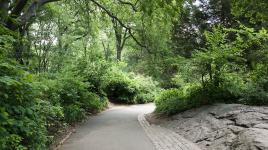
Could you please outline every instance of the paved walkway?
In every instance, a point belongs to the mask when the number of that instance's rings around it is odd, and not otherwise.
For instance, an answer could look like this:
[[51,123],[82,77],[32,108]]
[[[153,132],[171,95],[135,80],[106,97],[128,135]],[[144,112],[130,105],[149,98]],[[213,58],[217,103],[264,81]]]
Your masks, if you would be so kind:
[[155,146],[156,150],[201,150],[198,146],[191,142],[187,140],[181,136],[174,132],[170,130],[156,125],[150,124],[149,123],[145,118],[143,114],[138,115],[138,119],[141,125],[144,129],[147,134],[148,135]]
[[197,146],[183,138],[174,132],[165,128],[158,126],[149,124],[144,117],[144,114],[149,113],[153,111],[155,107],[153,104],[147,104],[143,105],[121,106],[116,106],[96,116],[92,117],[80,127],[77,130],[63,145],[59,150],[200,150]]
[[154,146],[140,125],[138,121],[138,114],[152,112],[155,107],[151,104],[147,104],[145,105],[121,106],[114,106],[113,108],[103,112],[96,116],[93,116],[80,127],[77,129],[75,133],[71,135],[69,139],[63,144],[60,150],[155,150]]

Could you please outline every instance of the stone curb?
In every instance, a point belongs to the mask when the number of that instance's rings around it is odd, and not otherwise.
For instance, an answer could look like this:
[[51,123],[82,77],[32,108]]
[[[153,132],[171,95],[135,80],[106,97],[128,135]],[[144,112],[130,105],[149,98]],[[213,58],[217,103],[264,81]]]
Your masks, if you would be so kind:
[[75,129],[71,129],[73,130],[69,131],[67,135],[65,136],[64,137],[57,145],[54,149],[53,147],[53,150],[59,150],[61,147],[69,138],[76,130]]
[[143,128],[145,132],[152,142],[156,149],[157,150],[201,150],[198,146],[191,142],[187,140],[181,136],[174,132],[166,128],[161,127],[153,124],[150,124],[145,118],[145,114],[141,114],[138,116],[138,120],[140,124]]

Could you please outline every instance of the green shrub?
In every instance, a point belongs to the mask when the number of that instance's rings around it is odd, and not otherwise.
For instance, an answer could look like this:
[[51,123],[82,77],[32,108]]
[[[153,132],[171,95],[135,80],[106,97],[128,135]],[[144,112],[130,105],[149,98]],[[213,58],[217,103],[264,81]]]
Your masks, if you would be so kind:
[[64,113],[65,119],[67,122],[72,124],[73,123],[81,121],[84,119],[85,119],[86,115],[86,113],[84,109],[82,109],[80,105],[76,104],[70,104],[72,105],[65,106],[64,109]]
[[62,106],[58,105],[53,105],[48,101],[44,100],[40,100],[38,104],[38,108],[40,111],[40,116],[44,116],[46,129],[47,129],[47,136],[49,137],[48,145],[53,142],[54,138],[54,136],[58,134],[60,131],[62,129],[66,127],[66,124],[64,118],[64,111]]
[[137,93],[137,91],[136,87],[132,84],[130,80],[122,78],[118,78],[114,77],[116,78],[111,79],[105,87],[105,92],[106,92],[109,99],[110,100],[113,102],[122,103],[127,103],[129,104],[134,103],[134,100]]
[[138,103],[146,103],[154,101],[155,99],[156,94],[160,89],[158,86],[158,82],[154,81],[151,77],[147,77],[142,75],[132,73],[124,72],[118,68],[113,68],[106,76],[104,81],[104,90],[106,93],[108,97],[112,102],[123,103],[133,104]]
[[184,111],[188,109],[199,107],[203,105],[214,104],[212,103],[219,102],[230,102],[228,101],[234,102],[230,99],[234,97],[233,96],[228,90],[215,87],[213,85],[209,84],[208,84],[204,87],[203,88],[200,84],[192,83],[188,83],[190,84],[185,84],[183,88],[179,89],[171,89],[165,90],[159,94],[155,102],[156,104],[156,110],[159,114],[172,115],[176,113]]
[[260,78],[258,82],[249,82],[241,100],[242,103],[250,105],[268,105],[268,80],[264,78],[261,79]]
[[219,86],[221,87],[215,87],[213,84],[207,83],[204,87],[200,85],[196,84],[193,83],[185,92],[187,100],[188,100],[189,106],[194,107],[199,107],[203,105],[205,105],[212,104],[217,102],[228,103],[234,103],[238,101],[238,96],[233,93],[230,92],[233,90],[237,90],[235,89],[230,89],[225,87]]
[[37,96],[35,96],[39,99],[38,106],[39,107],[41,114],[39,115],[44,116],[45,121],[45,125],[47,130],[48,141],[47,145],[51,144],[55,140],[54,137],[60,133],[67,125],[67,124],[64,117],[64,110],[62,104],[61,106],[60,93],[59,95],[60,85],[55,78],[57,77],[52,74],[41,74],[34,76],[34,78],[35,82],[34,83],[35,90],[37,91]]
[[95,61],[89,61],[81,60],[77,65],[76,69],[75,67],[75,71],[76,71],[78,76],[82,76],[84,79],[85,83],[89,84],[88,89],[88,90],[97,94],[100,96],[105,96],[102,86],[103,82],[105,82],[104,76],[106,75],[112,65],[113,64],[110,64],[105,61],[99,61],[101,60]]
[[108,103],[108,99],[105,97],[101,97],[98,95],[94,93],[90,93],[90,91],[85,98],[81,99],[82,107],[88,112],[94,112],[92,113],[99,112],[100,110],[104,110],[107,107]]
[[188,109],[188,105],[186,100],[184,96],[182,91],[178,89],[169,89],[161,92],[160,94],[157,98],[155,102],[156,106],[156,112],[160,114],[168,115],[172,115],[176,113],[181,112],[187,109]]
[[259,105],[259,106],[263,105],[267,105],[268,103],[268,95],[266,91],[265,91],[261,88],[253,84],[254,85],[249,85],[249,86],[245,94],[244,93],[244,97],[241,100],[242,103],[249,105]]
[[247,83],[246,85],[246,89],[241,100],[241,102],[246,104],[253,105],[268,105],[268,68],[267,61],[268,63],[268,58],[266,58],[266,65],[264,60],[264,64],[260,64],[256,65],[255,70],[251,73],[251,77]]
[[85,116],[86,112],[94,113],[104,109],[107,105],[107,98],[98,96],[97,94],[87,91],[89,90],[88,86],[91,84],[84,82],[83,78],[76,76],[71,72],[63,72],[65,73],[50,74],[52,73],[40,74],[34,77],[36,81],[35,83],[35,87],[38,92],[38,97],[42,107],[41,111],[43,116],[45,116],[46,123],[46,127],[48,131],[48,135],[52,141],[54,136],[56,135],[66,127],[66,125],[81,121]]
[[0,121],[0,149],[14,150],[15,149],[45,149],[47,140],[47,133],[45,125],[45,118],[40,111],[38,104],[38,99],[36,99],[36,92],[34,88],[32,83],[31,78],[28,74],[18,67],[9,63],[0,63]]
[[133,82],[134,82],[137,89],[137,94],[135,98],[135,103],[139,103],[140,104],[144,103],[153,102],[155,100],[157,92],[161,91],[160,90],[159,86],[158,88],[158,83],[155,81],[150,77],[146,77],[142,75],[133,74],[132,77]]
[[153,101],[155,97],[150,93],[141,93],[137,94],[137,95],[134,100],[135,103],[137,104],[141,104],[148,103]]
[[102,87],[107,95],[108,99],[112,102],[118,103],[122,103],[133,104],[137,93],[137,89],[133,81],[134,80],[131,80],[128,73],[124,72],[117,67],[113,67],[110,71],[110,72],[105,75],[104,80]]
[[72,114],[67,110],[69,110],[73,108],[77,113],[78,115],[78,106],[81,111],[79,112],[99,112],[99,111],[104,109],[107,105],[107,101],[105,98],[101,98],[96,94],[89,91],[89,88],[90,84],[86,82],[84,82],[84,79],[78,76],[76,76],[72,73],[70,72],[66,72],[63,74],[58,74],[56,75],[57,77],[53,79],[48,79],[44,80],[41,82],[45,87],[42,91],[42,98],[47,100],[51,102],[55,106],[59,105],[59,106],[63,107],[65,113],[64,114],[69,116],[65,116],[66,121],[69,123],[74,123],[76,119],[76,121],[81,121],[81,119],[79,115],[77,119],[74,118],[76,113]]
[[58,80],[57,82],[59,82],[60,86],[59,92],[60,98],[62,105],[70,105],[76,103],[77,103],[83,99],[86,98],[87,90],[87,85],[83,82],[81,81],[82,79],[76,77],[76,78],[72,76],[66,76],[68,77],[63,77]]
[[211,103],[211,99],[209,93],[210,92],[208,92],[202,88],[202,86],[198,84],[192,83],[190,84],[189,84],[183,88],[183,92],[185,93],[185,96],[188,102],[187,102],[189,106],[189,108],[200,107],[198,106],[205,105]]

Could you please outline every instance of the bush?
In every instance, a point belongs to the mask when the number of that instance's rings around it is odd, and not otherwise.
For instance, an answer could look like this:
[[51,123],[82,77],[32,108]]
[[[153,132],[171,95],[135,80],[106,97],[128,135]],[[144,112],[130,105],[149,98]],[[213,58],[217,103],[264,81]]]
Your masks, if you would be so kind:
[[184,96],[182,91],[178,89],[169,89],[161,92],[159,96],[157,98],[155,102],[156,106],[156,112],[160,114],[168,115],[172,115],[176,113],[181,112],[187,109],[188,109],[189,105],[188,107],[187,101]]
[[113,102],[120,103],[125,103],[130,104],[134,103],[134,100],[137,93],[137,89],[135,86],[129,79],[123,78],[114,77],[109,81],[105,87],[105,92],[106,92],[109,99],[110,100]]
[[[77,107],[81,108],[81,112],[99,112],[99,111],[104,109],[107,105],[107,99],[103,96],[102,98],[96,94],[89,91],[89,89],[90,83],[84,82],[84,79],[78,76],[75,76],[73,73],[69,72],[64,72],[64,74],[55,74],[56,78],[55,79],[52,75],[52,79],[46,79],[46,78],[42,81],[41,82],[45,87],[42,92],[42,98],[53,103],[53,105],[59,105],[63,107],[65,112],[67,107],[67,110],[73,109],[77,112]],[[75,115],[72,115],[72,117],[70,120],[67,115],[65,118],[68,123],[71,119],[73,124],[74,121],[75,123]],[[77,121],[81,121],[81,119],[78,115]]]
[[137,104],[143,104],[148,103],[153,101],[155,97],[150,93],[141,93],[137,94],[137,95],[134,100],[134,103]]
[[242,103],[249,105],[259,105],[259,106],[263,105],[267,105],[268,103],[268,95],[266,91],[265,91],[261,88],[253,84],[251,86],[250,84],[247,90],[247,93],[245,93],[243,98],[241,100]]
[[86,113],[95,113],[100,111],[104,109],[107,105],[107,98],[98,96],[98,95],[89,91],[88,92],[90,84],[85,82],[83,78],[74,75],[74,73],[67,71],[63,73],[52,74],[50,73],[40,74],[37,76],[35,76],[35,87],[38,92],[38,96],[39,102],[42,108],[41,111],[43,116],[45,116],[46,123],[46,127],[48,131],[48,135],[52,141],[54,136],[56,135],[66,127],[66,125],[81,121],[86,117]]
[[249,82],[241,100],[242,103],[249,105],[260,105],[258,106],[264,105],[268,105],[268,91],[267,87],[268,81],[267,79],[261,79],[263,80],[258,80],[260,81],[255,83],[253,82]]
[[268,57],[266,60],[266,64],[257,64],[255,70],[251,73],[251,77],[246,85],[246,89],[241,100],[241,102],[246,104],[253,105],[268,105],[268,67],[267,63],[268,61]]
[[28,74],[21,69],[15,65],[11,63],[0,63],[0,121],[0,149],[14,150],[15,149],[45,149],[47,140],[47,133],[45,125],[45,118],[40,111],[38,104],[38,99],[36,99],[36,92],[34,88],[32,83],[31,78]]
[[201,85],[192,83],[190,84],[189,84],[183,88],[183,92],[185,93],[185,96],[188,102],[189,108],[193,108],[201,106],[201,105],[205,105],[211,103],[212,100],[211,100],[209,92],[206,91],[208,90],[204,90]]
[[220,85],[217,88],[213,83],[207,82],[203,85],[196,83],[189,83],[185,84],[181,89],[171,89],[161,92],[156,100],[156,112],[167,115],[171,115],[189,109],[218,102],[229,103],[242,103],[250,105],[267,105],[268,103],[267,98],[268,100],[268,90],[267,86],[268,80],[264,77],[259,78],[255,81],[249,81],[245,82],[243,78],[237,74],[228,74],[224,74],[224,75],[221,79]]
[[77,76],[82,76],[85,83],[89,84],[88,86],[88,90],[97,94],[100,96],[105,96],[104,92],[102,88],[102,85],[105,81],[104,77],[107,72],[108,72],[110,67],[111,67],[111,64],[107,63],[108,62],[97,60],[99,61],[93,61],[95,62],[82,60],[76,65],[78,66],[74,69],[77,73]]
[[88,92],[87,90],[87,86],[84,82],[83,83],[81,78],[72,76],[73,75],[67,75],[69,76],[64,76],[59,78],[58,81],[55,81],[60,85],[58,90],[59,92],[61,103],[63,105],[69,105],[77,103],[80,103],[81,100],[86,98]]
[[227,103],[239,103],[239,98],[240,100],[243,96],[243,93],[245,93],[246,87],[246,77],[241,73],[223,73],[221,77],[222,83],[221,81],[220,88],[221,90],[218,91],[219,95],[218,99],[222,102]]
[[162,92],[161,92],[156,100],[156,112],[167,115],[172,115],[176,113],[184,111],[188,109],[199,107],[203,105],[214,104],[212,103],[219,102],[234,102],[233,97],[235,96],[227,90],[222,88],[216,87],[211,84],[206,84],[205,88],[199,84],[195,83],[188,83],[190,84],[185,84],[183,88],[179,89],[169,89]]
[[[76,76],[71,73],[70,74],[66,76],[67,75],[61,76],[60,74],[58,81],[57,81],[60,86],[59,87],[59,94],[62,106],[66,106],[76,104],[88,112],[97,112],[102,109],[107,102],[105,101],[101,101],[100,97],[96,94],[95,94],[90,91],[89,92],[90,83],[84,82],[84,78],[82,78],[78,76]],[[99,103],[99,105],[94,105],[92,104],[96,104]]]
[[[239,97],[238,93],[231,93],[238,90],[231,86],[231,84],[227,83],[223,83],[221,84],[225,84],[225,86],[223,86],[217,87],[210,83],[207,83],[204,87],[200,85],[192,83],[189,88],[185,91],[186,97],[188,101],[190,108],[197,107],[199,107],[203,105],[207,105],[219,102],[226,103],[234,103],[238,102]],[[229,89],[226,85],[228,85],[231,87]]]
[[101,97],[98,95],[94,93],[89,92],[85,98],[81,99],[82,106],[87,112],[91,112],[95,113],[101,111],[99,110],[103,110],[107,107],[108,103],[108,99],[105,97]]
[[72,105],[65,106],[64,109],[64,113],[65,119],[67,122],[72,124],[73,123],[81,121],[84,119],[85,119],[86,115],[86,113],[84,109],[82,109],[80,105],[76,104],[70,104]]
[[40,111],[40,116],[43,116],[45,120],[45,126],[47,130],[48,143],[47,143],[48,145],[53,142],[54,138],[54,136],[58,134],[60,131],[62,129],[66,127],[66,124],[64,118],[64,111],[62,106],[58,105],[53,105],[48,101],[40,100],[40,102],[38,104],[38,108]]
[[160,90],[159,86],[158,88],[158,83],[151,78],[152,77],[147,77],[140,75],[133,74],[132,80],[134,80],[135,85],[138,91],[134,101],[136,102],[134,103],[138,103],[140,104],[144,103],[153,102],[155,100],[157,92],[161,91]]
[[106,93],[108,97],[112,102],[121,103],[133,104],[142,103],[146,103],[154,101],[156,94],[160,89],[157,82],[155,81],[150,77],[146,77],[142,75],[132,73],[124,72],[118,68],[112,68],[112,70],[105,76],[104,85],[104,90]]

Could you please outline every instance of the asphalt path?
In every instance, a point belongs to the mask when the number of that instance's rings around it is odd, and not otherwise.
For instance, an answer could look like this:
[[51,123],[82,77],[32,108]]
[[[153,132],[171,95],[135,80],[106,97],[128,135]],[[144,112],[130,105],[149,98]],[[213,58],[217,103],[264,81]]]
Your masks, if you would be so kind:
[[154,109],[154,104],[145,104],[143,105],[121,106],[115,106],[95,116],[91,117],[84,123],[76,129],[76,132],[72,134],[68,140],[61,146],[60,150],[155,150],[154,146],[148,137],[139,123],[137,118],[139,114],[152,112]]

